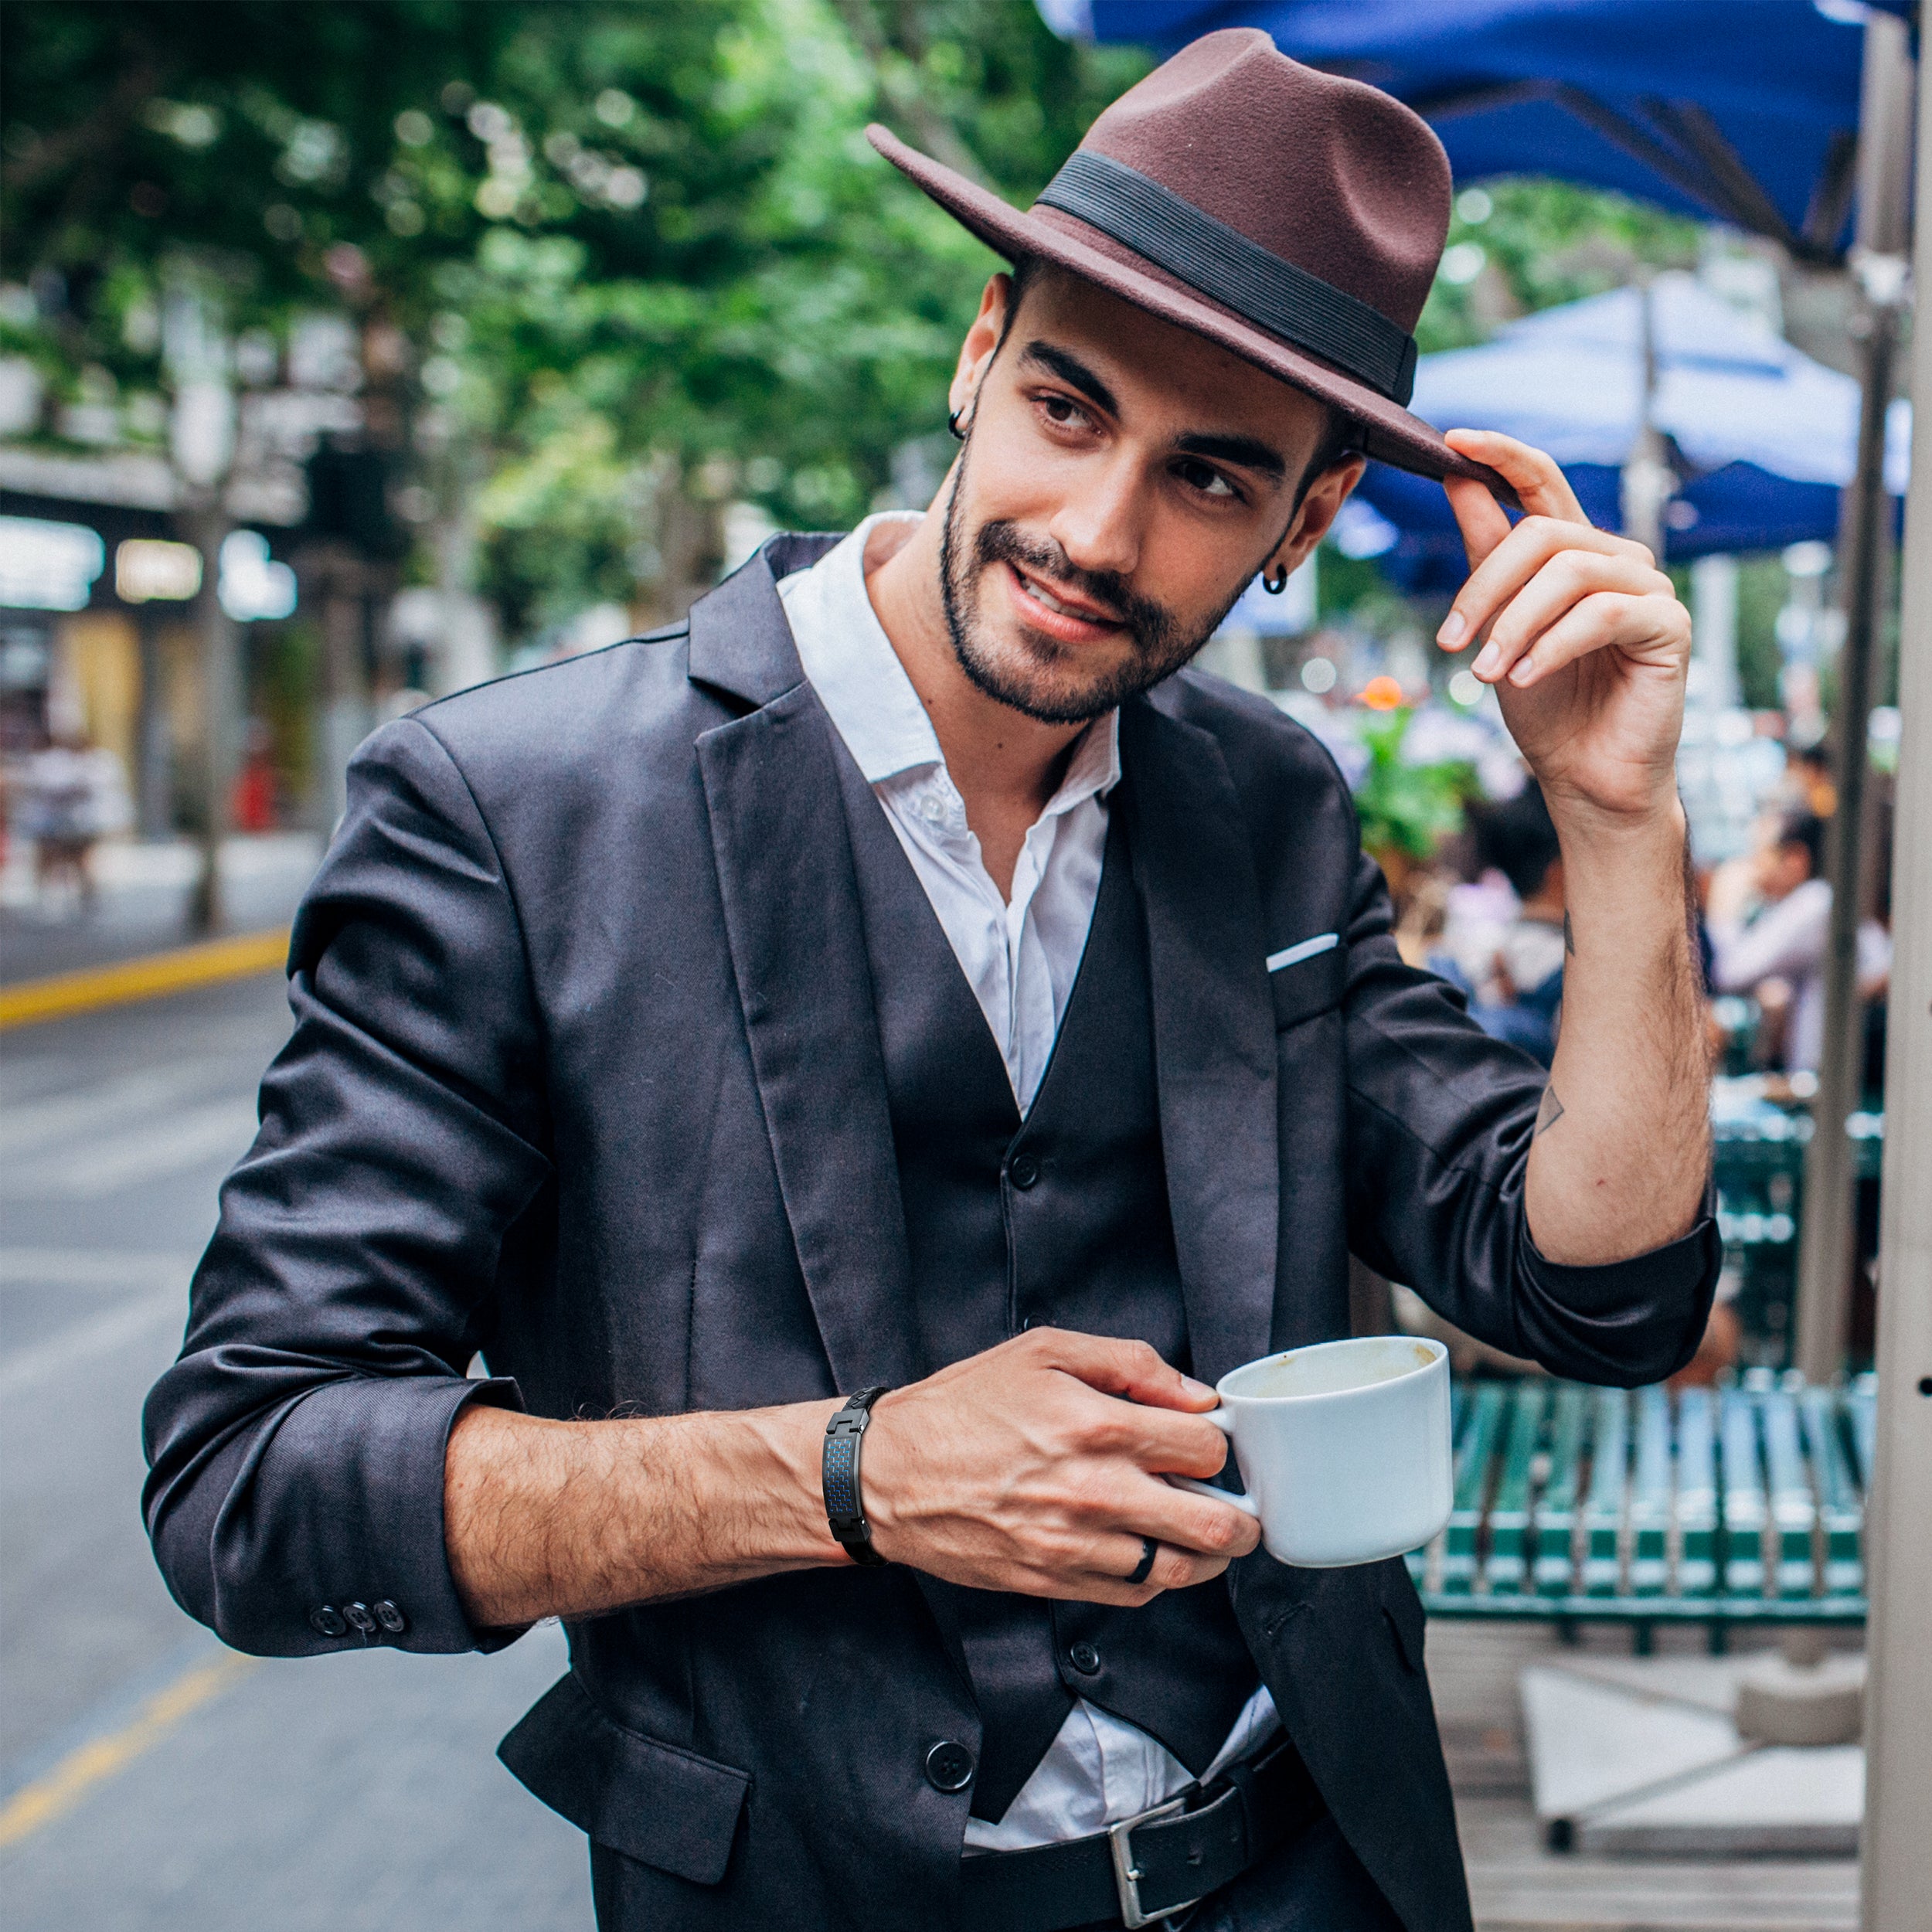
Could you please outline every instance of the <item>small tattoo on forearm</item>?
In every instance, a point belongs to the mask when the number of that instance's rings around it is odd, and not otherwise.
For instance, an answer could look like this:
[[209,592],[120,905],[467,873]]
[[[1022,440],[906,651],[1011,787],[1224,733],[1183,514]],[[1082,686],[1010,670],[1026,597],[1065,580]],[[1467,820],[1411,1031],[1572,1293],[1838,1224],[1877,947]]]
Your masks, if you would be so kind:
[[1565,1111],[1553,1084],[1546,1087],[1535,1124],[1532,1137],[1540,1136],[1561,1118]]
[[1565,955],[1574,956],[1577,952],[1570,914],[1566,910],[1563,917],[1563,929]]

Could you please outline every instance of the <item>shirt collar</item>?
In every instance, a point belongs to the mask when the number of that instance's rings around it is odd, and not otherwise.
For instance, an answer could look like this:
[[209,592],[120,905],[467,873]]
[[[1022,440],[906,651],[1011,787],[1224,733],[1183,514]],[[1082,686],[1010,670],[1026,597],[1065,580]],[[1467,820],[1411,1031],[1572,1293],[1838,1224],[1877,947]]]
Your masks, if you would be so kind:
[[[777,587],[803,668],[868,784],[876,784],[914,770],[944,767],[944,757],[928,716],[879,620],[866,587],[864,560],[870,533],[884,522],[920,522],[921,512],[889,512],[867,518],[815,564],[781,580]],[[1094,721],[1075,742],[1063,781],[1043,816],[1063,813],[1090,796],[1104,796],[1119,781],[1118,711]]]

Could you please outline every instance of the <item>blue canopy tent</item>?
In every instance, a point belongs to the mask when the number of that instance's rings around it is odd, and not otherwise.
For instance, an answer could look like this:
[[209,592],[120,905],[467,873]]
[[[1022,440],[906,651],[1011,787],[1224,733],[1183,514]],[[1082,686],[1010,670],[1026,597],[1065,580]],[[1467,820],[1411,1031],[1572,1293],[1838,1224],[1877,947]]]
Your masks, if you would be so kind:
[[[1458,182],[1530,171],[1617,190],[1699,218],[1719,219],[1778,240],[1798,260],[1826,265],[1842,257],[1854,192],[1865,5],[1852,0],[1040,0],[1048,22],[1068,35],[1171,49],[1218,27],[1260,26],[1294,57],[1373,83],[1422,112],[1444,142]],[[1879,0],[1884,10],[1906,13],[1910,0]]]
[[[1666,554],[1672,561],[1835,536],[1841,492],[1856,471],[1859,391],[1855,379],[1808,359],[1757,319],[1712,295],[1688,274],[1665,274],[1651,285],[1648,328],[1656,371],[1648,418],[1667,440],[1681,481],[1663,515]],[[1532,315],[1507,325],[1487,345],[1422,357],[1418,363],[1413,407],[1437,427],[1496,429],[1546,450],[1563,464],[1587,513],[1600,528],[1620,527],[1620,471],[1645,414],[1644,292],[1628,287]],[[1343,532],[1355,555],[1380,555],[1392,576],[1409,590],[1453,591],[1466,570],[1460,540],[1443,493],[1434,484],[1373,463],[1358,494],[1386,523],[1356,515]],[[1886,481],[1892,495],[1903,494],[1910,431],[1910,404],[1893,405]]]

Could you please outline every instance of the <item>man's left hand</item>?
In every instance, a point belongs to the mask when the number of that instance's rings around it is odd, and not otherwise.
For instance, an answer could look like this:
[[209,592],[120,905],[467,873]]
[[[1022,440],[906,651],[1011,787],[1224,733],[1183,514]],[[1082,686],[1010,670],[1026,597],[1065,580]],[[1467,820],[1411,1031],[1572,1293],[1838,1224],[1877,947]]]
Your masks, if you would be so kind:
[[1527,514],[1514,526],[1485,485],[1471,480],[1444,479],[1472,569],[1437,637],[1445,650],[1484,640],[1471,669],[1496,689],[1506,725],[1556,811],[1570,803],[1622,818],[1674,807],[1677,752],[1691,640],[1690,617],[1648,548],[1592,527],[1554,459],[1507,436],[1460,429],[1446,437],[1453,449],[1495,469],[1515,488]]

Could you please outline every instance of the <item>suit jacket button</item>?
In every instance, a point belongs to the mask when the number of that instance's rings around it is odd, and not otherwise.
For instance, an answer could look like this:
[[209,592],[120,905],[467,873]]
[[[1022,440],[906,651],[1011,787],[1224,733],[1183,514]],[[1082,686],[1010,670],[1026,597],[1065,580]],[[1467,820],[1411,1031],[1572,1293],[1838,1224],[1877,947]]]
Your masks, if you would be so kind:
[[973,1754],[962,1745],[951,1740],[943,1740],[932,1746],[925,1757],[925,1772],[928,1781],[937,1791],[951,1794],[964,1789],[972,1778],[976,1767]]
[[1030,1189],[1039,1180],[1041,1170],[1038,1159],[1029,1152],[1022,1151],[1013,1157],[1009,1166],[1009,1175],[1013,1185],[1022,1191]]
[[318,1634],[328,1638],[340,1638],[346,1633],[348,1625],[342,1613],[332,1605],[324,1603],[311,1611],[308,1620],[311,1627]]
[[1097,1648],[1090,1643],[1083,1641],[1072,1645],[1068,1654],[1070,1661],[1076,1670],[1084,1675],[1092,1675],[1099,1672],[1101,1661]]
[[374,1616],[383,1631],[393,1635],[402,1634],[408,1628],[407,1618],[391,1600],[383,1599],[372,1606]]
[[372,1633],[377,1627],[376,1618],[366,1604],[358,1601],[351,1603],[344,1607],[342,1614],[351,1627],[365,1636]]

